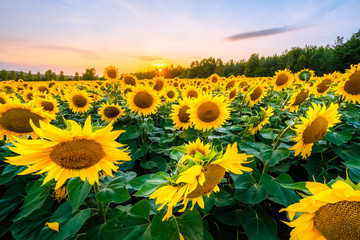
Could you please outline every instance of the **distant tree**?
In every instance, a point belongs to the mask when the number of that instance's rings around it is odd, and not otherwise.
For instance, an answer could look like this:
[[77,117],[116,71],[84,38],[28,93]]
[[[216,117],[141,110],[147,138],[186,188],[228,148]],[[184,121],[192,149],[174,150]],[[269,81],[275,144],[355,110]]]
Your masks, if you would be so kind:
[[61,81],[65,81],[66,79],[64,75],[64,72],[62,71],[61,70],[59,76],[58,80]]
[[85,73],[82,74],[82,79],[85,80],[94,80],[99,79],[98,75],[96,75],[96,71],[95,68],[86,68]]
[[245,67],[244,74],[248,77],[254,77],[255,75],[255,71],[259,66],[259,54],[255,54],[255,53],[251,55],[248,61],[245,65]]
[[0,74],[0,79],[1,77],[2,81],[4,81],[8,80],[8,75],[9,77],[8,71],[7,71],[3,69]]
[[342,43],[342,39],[338,37],[336,44],[334,48],[334,53],[336,60],[337,65],[335,67],[337,71],[345,72],[343,71],[348,68],[349,68],[351,64],[355,64],[360,63],[360,29],[357,33],[353,34],[351,38],[345,43],[341,44]]
[[26,80],[29,81],[33,81],[34,80],[34,76],[32,75],[31,71],[29,71],[26,77]]
[[51,80],[55,80],[54,81],[58,80],[58,77],[55,72],[52,72],[51,76]]
[[42,79],[40,72],[37,72],[36,76],[35,74],[35,81],[41,81]]
[[52,71],[51,70],[47,70],[45,73],[44,79],[45,81],[49,81],[52,80]]
[[75,72],[74,80],[79,81],[80,79],[80,77],[78,72]]
[[18,80],[19,79],[25,80],[26,79],[25,75],[23,71],[20,71],[18,76]]
[[11,71],[8,78],[10,80],[17,80],[17,76],[15,71]]

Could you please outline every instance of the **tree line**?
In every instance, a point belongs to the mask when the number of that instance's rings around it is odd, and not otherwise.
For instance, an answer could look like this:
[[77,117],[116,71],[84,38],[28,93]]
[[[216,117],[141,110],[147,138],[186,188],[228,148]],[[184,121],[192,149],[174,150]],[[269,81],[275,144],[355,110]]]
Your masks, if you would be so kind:
[[[203,59],[200,61],[193,61],[189,67],[177,66],[172,65],[161,69],[161,72],[157,69],[141,72],[131,73],[139,79],[150,79],[157,76],[162,76],[166,78],[206,78],[215,73],[223,77],[244,75],[250,77],[274,76],[276,71],[288,68],[294,73],[306,68],[313,70],[318,77],[336,71],[342,72],[353,64],[360,63],[360,30],[351,36],[346,42],[343,37],[338,36],[333,45],[321,46],[306,45],[304,48],[297,47],[293,47],[289,50],[285,50],[281,55],[275,55],[267,57],[259,57],[258,53],[253,53],[247,61],[243,59],[237,60],[230,60],[224,63],[220,58],[216,59],[212,57]],[[27,81],[47,81],[56,80],[60,81],[73,80],[91,80],[104,79],[104,77],[99,77],[96,73],[95,68],[87,68],[84,73],[80,76],[78,72],[75,72],[74,76],[65,76],[62,70],[58,75],[50,69],[43,74],[37,73],[33,75],[30,70],[28,73],[3,70],[0,73],[0,80],[16,80],[21,79]]]

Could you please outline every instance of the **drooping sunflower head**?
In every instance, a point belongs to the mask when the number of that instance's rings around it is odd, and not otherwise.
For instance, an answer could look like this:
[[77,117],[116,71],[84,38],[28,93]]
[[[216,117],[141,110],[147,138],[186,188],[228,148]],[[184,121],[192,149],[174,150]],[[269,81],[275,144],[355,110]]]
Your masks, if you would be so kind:
[[156,91],[155,91],[150,87],[146,85],[139,85],[132,90],[134,91],[127,94],[127,98],[128,104],[132,112],[138,113],[138,114],[146,116],[152,113],[156,113],[157,108],[161,101]]
[[285,70],[280,70],[276,72],[275,71],[275,75],[273,78],[273,82],[274,90],[276,91],[280,91],[284,88],[285,88],[290,84],[293,82],[293,74],[287,69],[283,69]]
[[322,78],[315,78],[316,80],[314,85],[313,86],[313,92],[317,97],[326,95],[327,91],[330,90],[330,86],[329,85],[334,83],[335,81],[332,77],[332,75],[326,75]]
[[122,84],[124,87],[124,88],[129,85],[133,87],[136,87],[137,83],[138,80],[137,80],[136,76],[134,76],[130,74],[124,74],[121,80]]
[[328,109],[325,105],[323,107],[319,104],[312,103],[313,108],[309,108],[309,109],[306,113],[306,118],[301,117],[302,123],[294,126],[297,128],[295,130],[297,136],[293,138],[297,143],[289,150],[295,150],[295,156],[301,153],[301,155],[304,159],[310,156],[313,144],[323,138],[326,132],[330,131],[329,128],[333,127],[335,124],[340,122],[340,118],[341,114],[338,113],[339,105],[331,103]]
[[307,99],[310,93],[310,90],[308,89],[301,89],[294,94],[293,95],[289,101],[289,104],[285,107],[291,112],[298,112],[298,109],[301,104]]
[[201,130],[208,130],[212,128],[217,128],[224,124],[230,117],[229,103],[227,102],[225,97],[220,95],[214,96],[210,93],[211,94],[203,94],[199,96],[199,98],[193,100],[190,104],[190,109],[186,111],[190,114],[190,120],[194,125],[195,128]]
[[124,111],[119,105],[115,104],[103,103],[101,107],[98,112],[101,117],[101,120],[108,122],[115,121],[124,115]]
[[[150,199],[156,198],[155,204],[162,204],[157,210],[161,210],[167,204],[167,212],[162,221],[164,221],[171,217],[173,212],[173,208],[176,204],[181,202],[184,207],[179,212],[184,212],[190,200],[192,201],[192,210],[197,203],[202,208],[204,208],[204,203],[203,196],[209,196],[212,192],[216,192],[220,190],[218,186],[217,186],[222,179],[226,171],[230,171],[236,174],[241,174],[245,171],[252,171],[252,169],[244,166],[243,165],[249,162],[248,159],[251,155],[242,154],[238,154],[237,143],[232,144],[234,145],[229,144],[226,149],[225,153],[216,151],[215,148],[210,145],[204,149],[200,149],[200,151],[205,151],[209,153],[205,156],[197,150],[194,155],[189,155],[186,146],[184,149],[184,155],[177,167],[177,172],[172,177],[168,178],[168,182],[158,188],[150,197]],[[199,145],[203,147],[206,145],[197,140]]]
[[182,99],[184,100],[179,100],[179,104],[174,104],[172,107],[172,112],[170,115],[171,118],[174,124],[174,127],[178,129],[186,129],[192,126],[191,125],[189,114],[186,110],[190,109],[189,104],[190,106],[190,100],[188,99]]
[[265,110],[264,108],[260,107],[261,111],[262,112],[258,113],[258,116],[254,117],[251,123],[252,125],[253,126],[249,128],[249,130],[253,136],[254,135],[257,134],[255,133],[262,129],[265,124],[270,123],[269,120],[270,117],[274,115],[274,109],[270,106]]
[[[87,179],[91,185],[95,182],[99,182],[99,171],[104,170],[108,175],[113,176],[111,173],[119,168],[115,165],[132,160],[126,151],[118,149],[124,146],[115,140],[123,131],[112,131],[111,123],[102,129],[93,131],[90,115],[86,120],[83,128],[77,123],[71,120],[67,121],[68,128],[64,130],[40,121],[38,127],[31,122],[31,126],[41,139],[33,140],[28,140],[18,139],[10,149],[14,152],[20,154],[20,156],[8,157],[7,162],[13,165],[28,166],[28,168],[19,174],[21,175],[28,174],[39,174],[47,172],[48,173],[43,181],[43,185],[54,178],[56,182],[55,190],[62,186],[67,179],[78,176],[84,181]],[[34,158],[33,156],[39,156]]]
[[268,90],[264,88],[261,84],[260,84],[253,86],[251,91],[250,89],[246,97],[249,102],[250,106],[253,106],[259,102],[260,102],[263,97],[266,96]]
[[344,81],[339,84],[339,88],[337,90],[338,93],[344,97],[347,102],[360,103],[360,63],[356,65],[351,65],[351,68],[346,70],[344,75],[343,73],[343,75]]
[[90,110],[92,100],[91,99],[89,95],[86,91],[78,90],[74,90],[65,97],[68,103],[71,110],[76,113],[78,112],[80,113],[84,113]]
[[0,104],[0,138],[2,140],[5,135],[8,142],[14,139],[14,137],[21,137],[26,139],[29,134],[33,138],[37,138],[37,135],[30,124],[31,119],[35,125],[39,127],[39,121],[44,121],[48,122],[50,118],[53,119],[52,115],[42,110],[42,108],[37,108],[33,106],[33,102],[27,103],[22,103],[18,99],[14,100],[10,100],[5,104]]
[[[306,187],[312,195],[302,199],[297,203],[291,205],[280,211],[287,211],[291,222],[285,223],[294,229],[290,232],[291,238],[289,239],[316,239],[339,240],[353,240],[360,239],[360,184],[356,185],[349,180],[338,180],[330,186],[315,182],[306,182]],[[298,218],[294,220],[295,213],[302,213]]]
[[117,68],[113,66],[110,66],[106,67],[104,71],[104,75],[105,79],[112,81],[114,81],[119,79],[119,75],[118,68]]

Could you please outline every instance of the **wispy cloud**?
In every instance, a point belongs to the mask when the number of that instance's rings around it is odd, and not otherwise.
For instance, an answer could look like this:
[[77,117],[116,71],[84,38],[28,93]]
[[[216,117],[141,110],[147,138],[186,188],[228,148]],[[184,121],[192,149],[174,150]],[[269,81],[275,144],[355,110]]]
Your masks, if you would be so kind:
[[152,61],[159,60],[163,60],[163,58],[158,56],[128,56],[130,57],[145,61]]
[[251,32],[247,32],[230,36],[226,38],[226,40],[231,41],[244,40],[242,39],[252,38],[261,37],[278,34],[286,32],[288,32],[300,29],[305,27],[298,27],[294,25],[290,25],[286,26],[277,28],[267,29],[256,31]]

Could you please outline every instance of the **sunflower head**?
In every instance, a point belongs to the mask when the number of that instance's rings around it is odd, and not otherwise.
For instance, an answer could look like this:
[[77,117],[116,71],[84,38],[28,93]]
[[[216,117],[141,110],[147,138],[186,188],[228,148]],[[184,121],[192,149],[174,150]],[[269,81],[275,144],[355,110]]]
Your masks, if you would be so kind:
[[189,114],[186,110],[190,109],[189,104],[190,106],[190,100],[188,99],[182,99],[184,100],[179,100],[179,104],[176,104],[172,105],[172,112],[170,115],[171,118],[174,124],[174,127],[178,129],[186,129],[192,126],[191,125]]
[[225,123],[230,117],[230,113],[229,104],[224,96],[217,95],[213,97],[211,93],[209,94],[204,94],[200,95],[198,99],[191,100],[190,109],[187,111],[190,115],[190,120],[194,125],[196,129],[203,130],[208,130],[212,128],[217,128]]
[[179,94],[176,88],[169,86],[164,90],[164,95],[167,102],[172,102],[176,101],[179,96]]
[[344,75],[343,76],[344,80],[339,86],[338,90],[337,90],[339,94],[343,96],[347,102],[360,103],[360,63],[356,65],[351,65],[351,68],[346,70]]
[[128,93],[127,98],[128,104],[131,110],[132,111],[137,113],[146,116],[152,113],[155,113],[159,104],[161,103],[160,98],[156,92],[150,87],[146,85],[139,85],[133,89],[133,92]]
[[298,112],[299,107],[308,97],[310,93],[311,92],[307,89],[301,89],[294,94],[293,95],[289,101],[288,107],[287,105],[286,108],[288,108],[290,112]]
[[35,105],[42,108],[45,111],[53,115],[55,120],[55,116],[59,111],[58,104],[57,100],[52,97],[47,97],[44,99],[38,99],[34,100]]
[[156,77],[158,78],[154,78],[154,82],[153,89],[155,91],[159,94],[160,94],[164,91],[167,86],[167,84],[166,80],[162,77]]
[[119,75],[118,68],[117,68],[113,66],[110,66],[106,67],[104,71],[104,75],[105,79],[112,81],[117,80],[119,79]]
[[[112,172],[119,168],[115,165],[131,160],[128,154],[118,148],[124,146],[115,140],[123,131],[112,131],[111,123],[104,128],[94,131],[91,122],[90,116],[86,119],[83,129],[77,122],[70,120],[66,122],[69,127],[65,130],[61,129],[41,121],[38,128],[31,120],[31,126],[41,139],[35,140],[26,140],[18,139],[10,150],[21,155],[13,157],[8,157],[7,160],[10,164],[29,167],[19,175],[30,174],[39,174],[47,172],[43,185],[54,178],[56,182],[55,190],[62,186],[67,179],[79,176],[84,182],[87,178],[90,184],[99,181],[99,177],[98,172],[102,170],[112,177]],[[32,156],[42,156],[35,158]]]
[[[342,239],[351,240],[360,239],[360,184],[356,185],[348,179],[346,181],[342,180],[338,180],[330,186],[315,182],[307,182],[306,187],[311,194],[297,203],[291,205],[280,211],[287,211],[291,222],[287,223],[289,226],[294,228],[290,234],[292,239],[301,239],[305,236],[309,239],[318,239],[337,240]],[[296,212],[301,213],[301,214],[297,219],[293,220]]]
[[134,76],[130,74],[124,74],[121,80],[121,84],[122,83],[124,87],[129,85],[133,87],[136,87],[137,81],[138,81],[136,77],[137,76]]
[[274,77],[273,78],[273,82],[274,90],[276,91],[280,91],[284,88],[285,88],[290,84],[293,82],[293,76],[290,70],[284,69],[285,70],[280,70],[276,72]]
[[98,112],[101,117],[101,120],[108,122],[115,121],[124,115],[124,111],[121,107],[116,104],[113,104],[105,103],[100,107]]
[[89,95],[86,91],[80,90],[75,90],[73,91],[65,97],[68,103],[71,110],[76,113],[76,112],[83,113],[89,111],[91,104],[92,101]]
[[182,97],[183,99],[188,98],[190,99],[195,98],[195,99],[199,97],[200,93],[199,89],[196,87],[192,86],[188,86],[187,88],[186,86],[186,89],[182,91]]
[[246,97],[247,97],[248,101],[250,102],[250,106],[254,106],[256,104],[261,101],[262,98],[266,95],[268,90],[261,85],[262,84],[257,84],[250,90],[249,91]]

